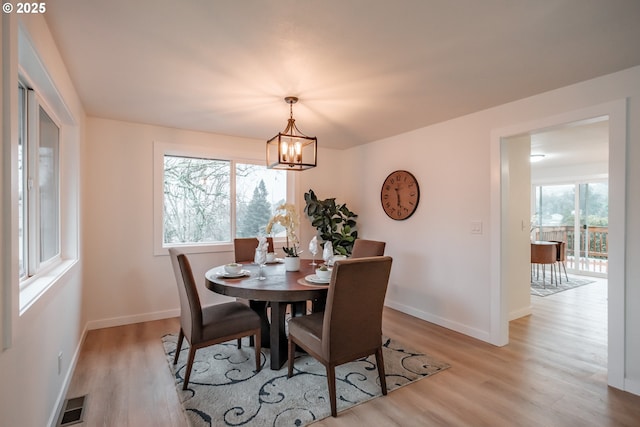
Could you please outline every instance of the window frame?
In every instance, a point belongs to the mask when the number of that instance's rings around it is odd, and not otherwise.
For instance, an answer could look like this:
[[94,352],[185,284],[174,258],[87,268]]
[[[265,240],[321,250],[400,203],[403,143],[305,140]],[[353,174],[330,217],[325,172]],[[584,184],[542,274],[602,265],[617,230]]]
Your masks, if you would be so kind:
[[[236,164],[240,163],[247,164],[254,164],[267,167],[264,157],[241,156],[235,155],[231,152],[215,147],[193,144],[184,144],[153,141],[153,247],[154,256],[163,256],[168,255],[168,247],[179,247],[186,253],[208,253],[229,252],[233,251],[233,241],[236,231]],[[230,162],[230,213],[231,240],[227,242],[193,243],[165,245],[163,232],[164,190],[164,155],[188,157],[226,161]],[[287,170],[287,201],[295,203],[294,195],[297,182],[297,176],[291,172]],[[279,239],[274,239],[279,243]]]
[[[19,291],[23,292],[42,277],[46,276],[56,267],[62,263],[61,188],[60,184],[61,180],[60,154],[62,146],[62,122],[40,94],[32,87],[27,78],[21,75],[18,82],[25,92],[23,110],[25,126],[19,129],[23,139],[23,157],[22,161],[24,170],[23,183],[23,204],[22,211],[17,214],[23,216],[23,226],[26,232],[23,238],[23,256],[25,275],[19,277]],[[39,153],[40,145],[40,109],[44,112],[58,129],[56,176],[57,174],[57,211],[56,215],[57,239],[56,254],[44,261],[40,260],[41,246],[41,232],[40,189],[38,184],[40,171]]]

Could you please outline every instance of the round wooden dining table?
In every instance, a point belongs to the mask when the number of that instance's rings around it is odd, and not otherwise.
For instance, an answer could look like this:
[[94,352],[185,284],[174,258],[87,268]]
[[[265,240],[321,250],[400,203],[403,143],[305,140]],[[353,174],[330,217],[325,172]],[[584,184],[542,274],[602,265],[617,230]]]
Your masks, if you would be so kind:
[[[259,277],[260,266],[252,263],[243,264],[242,269],[246,272],[244,276],[235,278],[225,277],[224,266],[216,266],[205,273],[205,284],[208,289],[216,293],[249,300],[251,306],[260,316],[262,323],[261,345],[270,349],[271,354],[270,369],[279,370],[287,360],[286,309],[288,304],[292,305],[292,314],[303,314],[296,311],[306,311],[306,301],[325,301],[329,284],[318,284],[305,281],[306,276],[315,274],[316,265],[311,265],[312,260],[301,260],[300,270],[296,272],[285,271],[284,263],[279,261],[265,265],[263,271],[265,277],[262,281]],[[267,304],[270,309],[270,320],[267,314]],[[293,309],[298,306],[298,310]]]

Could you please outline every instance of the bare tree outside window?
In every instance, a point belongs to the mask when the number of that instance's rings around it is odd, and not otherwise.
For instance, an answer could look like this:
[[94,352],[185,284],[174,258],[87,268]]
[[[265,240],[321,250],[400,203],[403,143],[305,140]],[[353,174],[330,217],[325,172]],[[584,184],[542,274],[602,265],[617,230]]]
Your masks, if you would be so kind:
[[164,243],[206,243],[230,241],[230,161],[181,157],[165,155],[164,160]]
[[[178,244],[230,242],[233,237],[251,237],[263,234],[266,226],[276,207],[286,201],[287,185],[286,172],[270,170],[261,165],[241,163],[231,161],[164,154],[163,188],[164,196],[163,217],[163,244],[168,245]],[[231,216],[235,214],[235,230],[232,230]],[[271,234],[277,236],[280,229]],[[235,194],[235,203],[231,198]]]

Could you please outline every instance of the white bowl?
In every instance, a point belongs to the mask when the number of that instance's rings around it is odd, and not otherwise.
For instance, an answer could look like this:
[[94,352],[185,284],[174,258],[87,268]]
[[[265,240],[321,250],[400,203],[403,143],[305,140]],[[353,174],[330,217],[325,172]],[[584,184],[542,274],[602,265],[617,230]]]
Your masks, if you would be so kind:
[[319,279],[324,280],[329,280],[331,276],[332,271],[330,270],[324,270],[316,269],[316,275]]
[[226,273],[231,274],[238,274],[241,272],[242,268],[242,264],[235,263],[231,263],[224,266]]

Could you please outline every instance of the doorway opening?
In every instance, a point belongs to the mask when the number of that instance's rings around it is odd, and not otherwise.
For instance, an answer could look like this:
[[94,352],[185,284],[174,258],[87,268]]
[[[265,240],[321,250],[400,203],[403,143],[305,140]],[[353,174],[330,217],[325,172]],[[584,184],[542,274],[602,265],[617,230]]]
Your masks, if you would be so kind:
[[[509,312],[510,282],[509,257],[514,248],[505,236],[509,237],[509,204],[505,202],[505,195],[509,194],[508,170],[518,166],[504,160],[503,152],[508,146],[508,139],[520,135],[532,135],[567,124],[590,119],[606,117],[609,123],[608,160],[609,207],[608,246],[607,337],[607,383],[612,386],[624,390],[625,342],[625,302],[624,298],[625,280],[625,237],[626,215],[625,208],[626,178],[627,106],[624,100],[618,100],[527,122],[492,131],[492,214],[494,227],[492,233],[492,303],[499,308],[492,317],[492,342],[499,346],[509,343]],[[530,218],[523,217],[517,224],[519,229],[523,230],[525,241],[530,242],[529,228]],[[529,280],[529,269],[525,277]],[[525,192],[530,193],[530,186]]]

